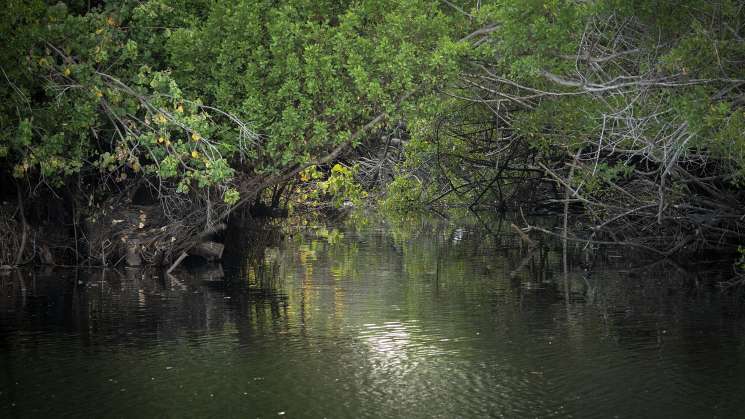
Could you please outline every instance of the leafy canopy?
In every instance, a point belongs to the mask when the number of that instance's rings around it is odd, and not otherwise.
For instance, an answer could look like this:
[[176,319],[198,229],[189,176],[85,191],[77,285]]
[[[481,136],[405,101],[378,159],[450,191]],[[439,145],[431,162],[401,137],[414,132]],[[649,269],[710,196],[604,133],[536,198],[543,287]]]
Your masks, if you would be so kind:
[[412,93],[426,94],[453,73],[465,45],[454,41],[470,23],[435,1],[416,0],[404,2],[389,0],[340,1],[122,0],[105,2],[102,8],[87,9],[87,2],[70,1],[49,7],[41,0],[12,0],[0,12],[0,34],[6,46],[0,52],[4,80],[0,85],[0,162],[12,174],[57,186],[77,175],[106,184],[144,176],[163,192],[188,192],[216,186],[228,203],[237,202],[236,178],[269,175],[291,168],[304,166],[352,138],[352,134],[378,115],[414,110]]

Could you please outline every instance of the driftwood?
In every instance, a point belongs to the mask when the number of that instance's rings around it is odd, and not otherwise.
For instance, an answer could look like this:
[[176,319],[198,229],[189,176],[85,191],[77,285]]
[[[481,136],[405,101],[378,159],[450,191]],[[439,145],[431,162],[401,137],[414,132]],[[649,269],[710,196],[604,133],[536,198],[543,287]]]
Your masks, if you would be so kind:
[[171,274],[180,264],[187,256],[188,258],[188,253],[184,251],[180,255],[169,268],[167,271],[167,274]]
[[180,255],[167,270],[167,274],[173,272],[183,261],[187,256],[199,256],[210,262],[221,260],[224,249],[224,245],[216,242],[208,241],[197,244],[187,251],[183,251]]

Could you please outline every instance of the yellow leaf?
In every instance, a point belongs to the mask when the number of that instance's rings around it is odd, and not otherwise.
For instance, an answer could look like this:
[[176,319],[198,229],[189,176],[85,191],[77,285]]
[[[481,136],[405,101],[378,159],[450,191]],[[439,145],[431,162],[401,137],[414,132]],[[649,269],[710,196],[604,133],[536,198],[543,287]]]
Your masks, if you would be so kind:
[[160,136],[157,141],[159,142],[157,143],[162,143],[166,142],[166,138],[162,136]]
[[197,157],[198,159],[199,155],[198,151],[194,150],[191,152],[191,156],[196,159]]
[[180,104],[176,107],[176,111],[179,113],[183,113],[184,110],[182,104]]
[[194,132],[192,132],[191,137],[194,142],[198,141],[202,138],[201,137],[198,133]]
[[66,67],[63,72],[63,73],[65,76],[69,76],[71,73],[71,71],[69,67]]

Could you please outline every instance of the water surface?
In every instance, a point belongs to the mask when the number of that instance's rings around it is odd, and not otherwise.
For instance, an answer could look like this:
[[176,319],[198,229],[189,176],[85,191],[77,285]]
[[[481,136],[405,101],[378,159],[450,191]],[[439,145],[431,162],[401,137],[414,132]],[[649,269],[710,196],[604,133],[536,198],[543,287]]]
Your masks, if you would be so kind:
[[720,293],[700,269],[662,262],[639,268],[639,261],[611,251],[594,258],[573,257],[565,276],[559,251],[540,250],[529,253],[508,235],[490,235],[479,223],[416,220],[404,223],[376,222],[359,225],[299,229],[268,248],[239,243],[232,246],[237,256],[226,262],[223,276],[218,267],[199,267],[170,276],[155,272],[127,271],[37,270],[0,277],[0,417],[452,417],[677,417],[745,417],[745,330],[738,296]]

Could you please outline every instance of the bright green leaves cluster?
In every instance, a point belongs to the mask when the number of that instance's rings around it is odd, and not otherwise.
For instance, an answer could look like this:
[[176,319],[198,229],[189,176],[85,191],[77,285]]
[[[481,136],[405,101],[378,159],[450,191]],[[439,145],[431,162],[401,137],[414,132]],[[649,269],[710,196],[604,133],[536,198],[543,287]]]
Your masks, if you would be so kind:
[[[176,79],[185,90],[215,101],[216,106],[249,116],[266,140],[259,154],[259,170],[270,172],[292,165],[307,163],[333,146],[347,141],[356,130],[382,112],[395,113],[401,97],[419,88],[425,91],[433,86],[442,67],[454,63],[445,59],[454,53],[454,48],[446,43],[460,30],[452,18],[439,10],[436,2],[424,1],[408,2],[370,0],[362,2],[312,1],[277,2],[217,1],[210,8],[204,25],[175,30],[168,43]],[[437,61],[431,58],[441,47],[446,49]]]
[[311,207],[329,204],[335,208],[341,208],[347,203],[359,207],[363,206],[367,193],[356,180],[357,167],[349,167],[338,163],[333,165],[328,173],[324,173],[316,166],[310,166],[300,173],[299,196],[301,203]]
[[331,198],[330,202],[336,207],[340,207],[347,201],[356,206],[361,206],[367,194],[356,181],[355,177],[357,170],[356,166],[351,168],[337,163],[331,168],[329,178],[318,183],[318,189],[324,194]]

